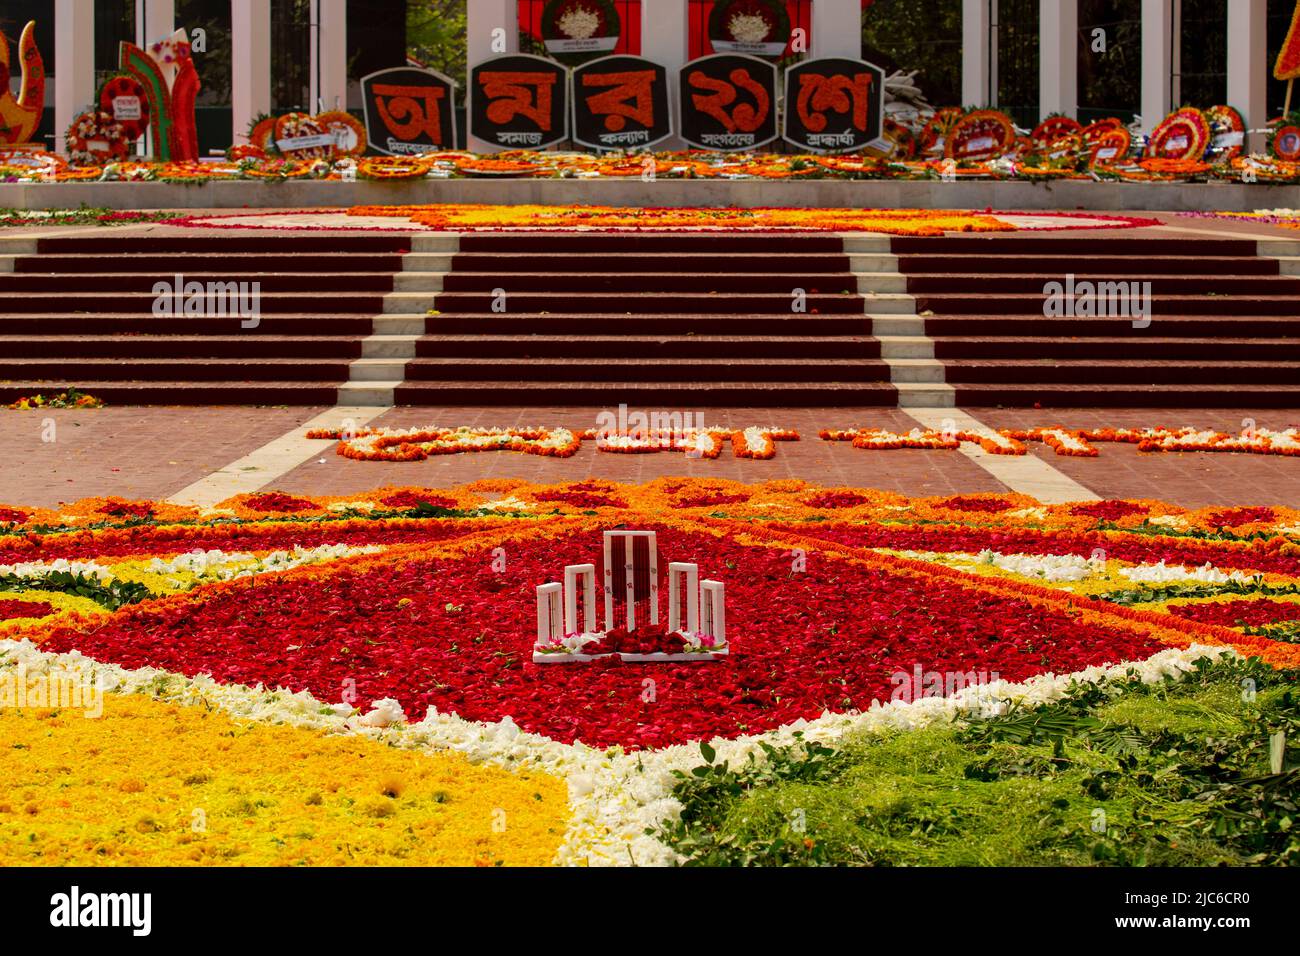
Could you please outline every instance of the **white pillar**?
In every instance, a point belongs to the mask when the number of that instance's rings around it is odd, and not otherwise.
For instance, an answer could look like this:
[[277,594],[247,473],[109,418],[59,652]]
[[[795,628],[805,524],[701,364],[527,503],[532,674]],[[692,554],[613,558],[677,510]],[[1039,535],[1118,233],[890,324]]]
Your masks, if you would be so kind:
[[1142,22],[1142,81],[1141,104],[1142,132],[1149,134],[1172,110],[1172,79],[1174,39],[1172,0],[1142,0],[1141,12]]
[[[508,53],[518,52],[518,8],[516,0],[472,0],[467,6],[467,76],[477,64],[493,57]],[[498,148],[475,137],[467,135],[467,149],[476,152],[493,152]],[[462,95],[467,96],[469,91],[463,91]]]
[[1078,35],[1078,0],[1040,0],[1040,119],[1055,113],[1076,117],[1078,109],[1077,57]]
[[346,0],[311,0],[311,57],[308,113],[347,108],[347,35],[346,30],[347,8]]
[[270,0],[232,0],[231,7],[232,20],[231,59],[232,144],[245,142],[252,118],[271,111]]
[[[1273,66],[1268,57],[1267,40],[1267,0],[1235,0],[1230,4],[1228,13],[1227,92],[1226,102],[1241,111],[1247,129],[1262,128],[1267,121],[1267,82]],[[1264,134],[1255,134],[1247,137],[1246,151],[1264,151]]]
[[[94,33],[94,0],[55,0],[55,68],[54,80],[55,104],[55,148],[60,153],[66,153],[64,136],[73,119],[82,108],[90,104],[95,92],[93,43]],[[16,50],[11,50],[11,61],[16,76],[20,62]]]
[[176,29],[174,0],[137,0],[136,10],[137,38],[137,45],[144,49],[149,43],[170,36]]
[[862,8],[860,0],[816,0],[812,8],[812,36],[811,55],[816,58],[827,57],[844,57],[860,59],[862,54]]
[[[687,63],[689,50],[688,27],[688,0],[659,0],[653,5],[644,1],[641,5],[642,14],[641,35],[641,55],[650,60],[663,65],[667,70],[670,110],[676,115],[679,92],[678,82],[680,69]],[[684,148],[685,143],[674,135],[653,148],[657,150],[672,150]]]
[[996,104],[996,97],[990,87],[992,74],[991,23],[990,13],[991,0],[962,0],[962,95],[961,106],[988,107]]

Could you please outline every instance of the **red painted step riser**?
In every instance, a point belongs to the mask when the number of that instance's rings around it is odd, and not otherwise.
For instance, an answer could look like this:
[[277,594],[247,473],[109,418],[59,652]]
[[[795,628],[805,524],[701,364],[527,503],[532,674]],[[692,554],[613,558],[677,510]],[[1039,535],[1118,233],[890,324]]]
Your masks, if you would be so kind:
[[[1088,282],[1097,288],[1106,283],[1125,283],[1127,289],[1133,288],[1132,283],[1139,283],[1138,290],[1143,293],[1145,283],[1149,282],[1152,296],[1186,296],[1211,293],[1246,297],[1259,296],[1300,295],[1300,279],[1273,277],[1217,277],[1130,275],[1115,274],[1102,276],[1090,273],[1075,275],[1076,290],[1079,283]],[[1042,295],[1048,283],[1066,284],[1065,276],[1036,276],[910,276],[907,280],[907,292],[914,295],[988,295],[1002,293],[1025,295]]]
[[1277,339],[1300,335],[1300,318],[1243,317],[1239,319],[1227,317],[1188,318],[1155,316],[1147,329],[1134,329],[1130,319],[1048,319],[1040,317],[973,317],[935,317],[926,319],[925,331],[928,336],[1033,337],[1060,337],[1064,339],[1087,336],[1113,338],[1131,336],[1140,341],[1142,335],[1158,338],[1222,338],[1237,340],[1247,337]]
[[[256,282],[262,295],[281,293],[337,293],[350,294],[367,293],[383,295],[393,291],[392,275],[321,275],[290,276],[256,273],[180,273],[183,282],[215,283],[244,282],[251,293]],[[0,274],[0,296],[37,292],[61,292],[78,295],[110,295],[121,293],[152,294],[156,284],[165,282],[169,290],[176,285],[175,275],[99,275],[71,274],[56,275]]]
[[[1151,317],[1157,321],[1161,318],[1190,315],[1211,316],[1251,320],[1255,317],[1283,317],[1300,316],[1300,298],[1279,297],[1270,300],[1248,297],[1207,296],[1154,296],[1151,303]],[[992,315],[1005,314],[1009,316],[1044,315],[1045,296],[1031,296],[1020,298],[994,295],[988,296],[916,296],[917,313],[928,311],[938,315]]]
[[[525,275],[461,274],[451,273],[444,278],[444,291],[491,293],[499,287],[511,293],[530,292],[608,293],[614,295],[678,292],[695,295],[715,293],[763,293],[790,297],[795,289],[802,289],[805,294],[857,295],[857,281],[853,276],[743,275],[625,275],[617,276],[595,275]],[[610,308],[617,307],[617,302],[610,302]]]
[[897,255],[940,255],[973,254],[1002,257],[1019,255],[1108,256],[1255,257],[1259,249],[1254,240],[1210,239],[1163,239],[1108,237],[1054,237],[1026,234],[1012,237],[972,236],[919,237],[892,237],[890,250]]
[[860,389],[849,386],[840,388],[820,387],[771,389],[727,387],[705,383],[693,383],[674,388],[645,389],[632,385],[620,386],[615,390],[596,388],[586,391],[568,385],[554,388],[514,389],[507,386],[489,391],[468,391],[451,387],[426,387],[400,386],[394,391],[397,405],[442,406],[521,406],[554,405],[558,407],[581,405],[605,406],[613,402],[660,407],[734,406],[747,408],[814,407],[888,407],[897,405],[897,393],[893,388],[877,386]]
[[674,234],[610,234],[575,235],[570,233],[530,234],[482,233],[461,236],[459,252],[596,254],[664,252],[678,254],[698,252],[708,254],[745,253],[843,254],[842,241],[836,237],[800,235]]
[[426,319],[426,333],[434,335],[530,335],[608,336],[613,335],[678,335],[827,336],[861,336],[870,334],[870,321],[865,315],[845,317],[810,315],[780,317],[751,315],[735,317],[652,315],[626,317],[574,318],[562,316],[541,316],[511,319],[497,315],[449,316],[444,311],[442,315]]
[[[95,385],[92,390],[95,396],[112,405],[333,405],[338,401],[337,385],[308,385],[300,383],[285,387],[229,382],[193,386],[161,385]],[[18,385],[0,385],[0,402],[8,402],[48,387],[50,383],[30,382]]]
[[[0,316],[16,316],[31,313],[68,315],[75,312],[91,314],[102,312],[154,315],[155,296],[115,293],[111,296],[77,293],[60,296],[46,294],[45,298],[14,296],[0,297]],[[328,307],[330,315],[348,314],[372,316],[383,311],[382,295],[350,296],[334,293],[319,298],[307,295],[290,297],[265,293],[259,296],[259,309],[262,314],[275,313],[303,314],[317,307]],[[192,320],[199,317],[181,315],[170,318],[173,323]],[[239,304],[232,305],[227,299],[226,313],[235,313]],[[180,326],[175,324],[170,330],[173,334],[185,334]]]
[[957,406],[988,406],[1062,408],[1097,407],[1114,408],[1223,408],[1226,402],[1238,407],[1261,408],[1294,408],[1297,401],[1296,393],[1269,390],[1235,389],[1231,393],[1197,391],[1194,387],[1170,392],[1158,392],[1140,387],[1105,389],[1074,386],[1064,390],[1045,385],[1029,391],[957,388],[954,395]]
[[577,374],[587,382],[612,384],[625,381],[679,383],[696,381],[703,372],[722,380],[746,380],[761,383],[804,383],[814,387],[831,374],[845,382],[889,382],[889,367],[882,362],[863,361],[861,365],[828,367],[815,362],[796,366],[739,366],[720,359],[703,370],[698,366],[682,366],[673,364],[606,367],[585,363],[578,368],[572,363],[548,364],[547,360],[537,360],[522,368],[517,365],[496,366],[488,363],[467,361],[458,366],[426,365],[411,361],[406,367],[407,382],[453,383],[460,382],[492,382],[513,383],[525,378],[531,382],[572,382]]
[[170,381],[239,382],[243,381],[272,382],[320,381],[325,380],[346,381],[349,375],[347,362],[332,362],[320,360],[306,360],[274,366],[262,366],[248,361],[188,359],[172,363],[145,362],[96,364],[64,359],[53,361],[34,359],[21,363],[0,361],[0,381],[104,381],[127,382]]
[[1196,367],[1168,368],[1155,365],[1098,364],[1082,368],[1037,363],[1020,367],[1002,365],[993,367],[965,365],[944,362],[946,381],[951,384],[1031,384],[1047,382],[1060,386],[1079,385],[1199,385],[1204,384],[1237,385],[1296,384],[1296,369],[1290,368],[1217,367],[1211,370]]
[[1063,339],[1050,344],[1028,343],[1014,339],[990,339],[976,343],[952,343],[941,341],[935,342],[935,358],[956,362],[964,360],[1032,359],[1083,360],[1088,359],[1126,361],[1142,360],[1275,361],[1300,361],[1300,342],[1278,346],[1228,340],[1205,343],[1147,343],[1137,339],[1127,342],[1110,344],[1094,343],[1085,339],[1069,340]]
[[638,342],[625,345],[586,340],[577,337],[564,341],[533,344],[525,340],[513,342],[451,342],[435,337],[417,342],[417,357],[440,358],[464,357],[475,359],[498,358],[579,358],[590,359],[613,358],[703,358],[842,359],[851,354],[854,358],[873,359],[880,357],[880,343],[874,340],[853,343],[849,346],[837,341],[821,341],[816,338],[794,342],[753,339],[746,341],[718,343],[693,341],[689,337],[673,341],[649,343]]
[[505,274],[520,272],[550,272],[560,274],[590,275],[609,272],[620,273],[648,272],[657,273],[741,273],[746,274],[780,272],[816,275],[844,273],[850,270],[849,256],[828,254],[808,255],[797,254],[657,255],[624,254],[584,255],[530,253],[512,255],[459,253],[452,258],[455,272],[495,272]]
[[1109,276],[1120,276],[1139,273],[1174,276],[1201,275],[1244,275],[1279,276],[1279,262],[1265,258],[1177,258],[1163,259],[1153,256],[1112,257],[1102,256],[1074,256],[1046,257],[1034,255],[1030,256],[965,257],[957,256],[899,256],[898,271],[905,274],[950,274],[976,276],[1031,273],[1060,277],[1070,273]]
[[342,253],[399,254],[410,251],[411,241],[407,236],[354,236],[320,235],[311,236],[238,234],[230,236],[187,236],[173,232],[165,236],[62,237],[38,239],[37,253],[108,255],[140,253],[160,254],[233,252],[281,255],[297,253],[338,254]]
[[[793,294],[762,294],[750,296],[731,295],[681,294],[653,295],[626,293],[613,300],[606,295],[595,294],[581,298],[560,293],[548,296],[524,292],[514,293],[505,285],[507,312],[519,314],[547,312],[561,316],[566,311],[596,314],[608,313],[613,321],[628,315],[690,314],[790,314],[795,315],[836,314],[841,315],[864,314],[863,300],[855,295],[814,295],[805,293],[802,300],[807,310],[797,313],[792,306],[797,301]],[[494,314],[495,297],[489,294],[451,292],[437,294],[435,308],[442,312]]]
[[41,358],[67,360],[82,358],[156,359],[161,358],[204,360],[209,359],[254,359],[297,358],[308,360],[347,361],[361,357],[360,339],[355,337],[307,343],[277,340],[263,336],[249,337],[237,341],[208,343],[156,341],[146,337],[125,336],[119,339],[99,340],[75,338],[50,338],[0,343],[0,354],[7,358]]
[[317,273],[330,275],[348,273],[394,273],[402,270],[403,257],[399,255],[281,255],[273,254],[243,255],[210,253],[185,255],[149,255],[23,256],[15,259],[13,272],[31,274],[110,273],[131,274],[155,274],[168,278],[181,274],[199,273],[234,274],[269,272]]
[[215,335],[224,336],[245,335],[251,338],[269,335],[277,336],[312,335],[366,336],[372,334],[374,326],[372,318],[340,317],[316,318],[263,316],[256,328],[242,329],[240,319],[156,318],[143,314],[129,317],[0,317],[0,335],[37,335],[42,333],[51,336],[102,335]]

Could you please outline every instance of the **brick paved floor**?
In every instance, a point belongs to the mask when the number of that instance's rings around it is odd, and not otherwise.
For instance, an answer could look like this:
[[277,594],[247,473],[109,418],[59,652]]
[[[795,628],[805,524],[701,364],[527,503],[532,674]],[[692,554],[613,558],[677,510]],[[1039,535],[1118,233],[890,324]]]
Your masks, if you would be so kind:
[[[936,451],[869,452],[816,438],[819,427],[871,426],[906,431],[916,424],[897,409],[703,410],[706,423],[735,427],[770,423],[799,430],[803,441],[779,444],[776,459],[764,462],[736,460],[727,451],[716,461],[691,460],[680,454],[613,455],[585,446],[573,459],[557,460],[506,452],[445,456],[414,463],[355,462],[336,455],[332,445],[270,484],[273,488],[304,494],[357,493],[390,483],[445,487],[484,477],[511,477],[546,482],[600,478],[633,482],[669,475],[712,476],[748,481],[793,476],[828,485],[851,485],[923,495],[1001,491],[1004,487],[961,453]],[[0,412],[0,442],[6,453],[0,469],[0,503],[46,505],[93,495],[162,498],[287,432],[321,411],[317,408],[122,408],[76,411]],[[1043,446],[1030,445],[1033,453],[1100,496],[1159,498],[1190,507],[1209,505],[1300,505],[1300,459],[1234,454],[1140,454],[1134,446],[1103,444],[1099,459],[1062,458]],[[1086,410],[969,409],[978,419],[994,427],[1127,425],[1197,425],[1238,431],[1244,418],[1254,418],[1260,427],[1282,428],[1300,424],[1300,410]],[[598,409],[472,409],[394,408],[376,421],[387,426],[554,424],[578,428],[595,426]],[[47,418],[55,424],[54,442],[42,441]]]
[[[91,496],[114,495],[129,498],[162,498],[278,437],[321,410],[316,408],[166,407],[113,407],[89,410],[0,411],[0,502],[46,507]],[[53,441],[48,441],[47,422],[53,422]]]

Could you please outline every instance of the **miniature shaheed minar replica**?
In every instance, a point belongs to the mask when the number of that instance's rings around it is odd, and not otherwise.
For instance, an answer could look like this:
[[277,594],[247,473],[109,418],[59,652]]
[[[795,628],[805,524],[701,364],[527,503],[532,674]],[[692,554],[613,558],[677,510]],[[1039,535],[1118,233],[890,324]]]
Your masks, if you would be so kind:
[[624,661],[712,661],[728,654],[725,636],[724,583],[700,579],[696,563],[672,562],[668,572],[668,617],[666,630],[660,626],[658,553],[655,531],[605,531],[603,536],[604,596],[603,628],[596,621],[596,565],[588,564],[566,566],[563,583],[548,583],[537,587],[538,632],[533,654],[535,664],[586,661],[618,654]]

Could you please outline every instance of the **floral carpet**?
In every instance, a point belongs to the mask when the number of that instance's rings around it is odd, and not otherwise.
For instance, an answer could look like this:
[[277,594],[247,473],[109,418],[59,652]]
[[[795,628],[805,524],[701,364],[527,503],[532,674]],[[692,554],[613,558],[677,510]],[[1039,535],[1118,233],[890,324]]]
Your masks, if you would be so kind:
[[[826,742],[961,720],[972,709],[1045,703],[1082,681],[1129,673],[1154,682],[1180,676],[1202,657],[1251,656],[1282,670],[1300,666],[1300,511],[1279,507],[1184,509],[1149,500],[1047,506],[1015,494],[924,498],[785,480],[749,485],[717,480],[663,479],[639,487],[598,481],[553,486],[490,479],[451,489],[387,488],[351,497],[305,498],[276,492],[242,495],[206,511],[147,501],[89,499],[52,510],[0,505],[0,718],[12,746],[0,754],[0,860],[9,865],[69,863],[587,865],[683,862],[654,829],[679,811],[672,774],[797,739]],[[621,528],[656,531],[660,554],[726,586],[728,657],[710,662],[533,664],[538,588],[574,564],[601,563],[602,531]]]

